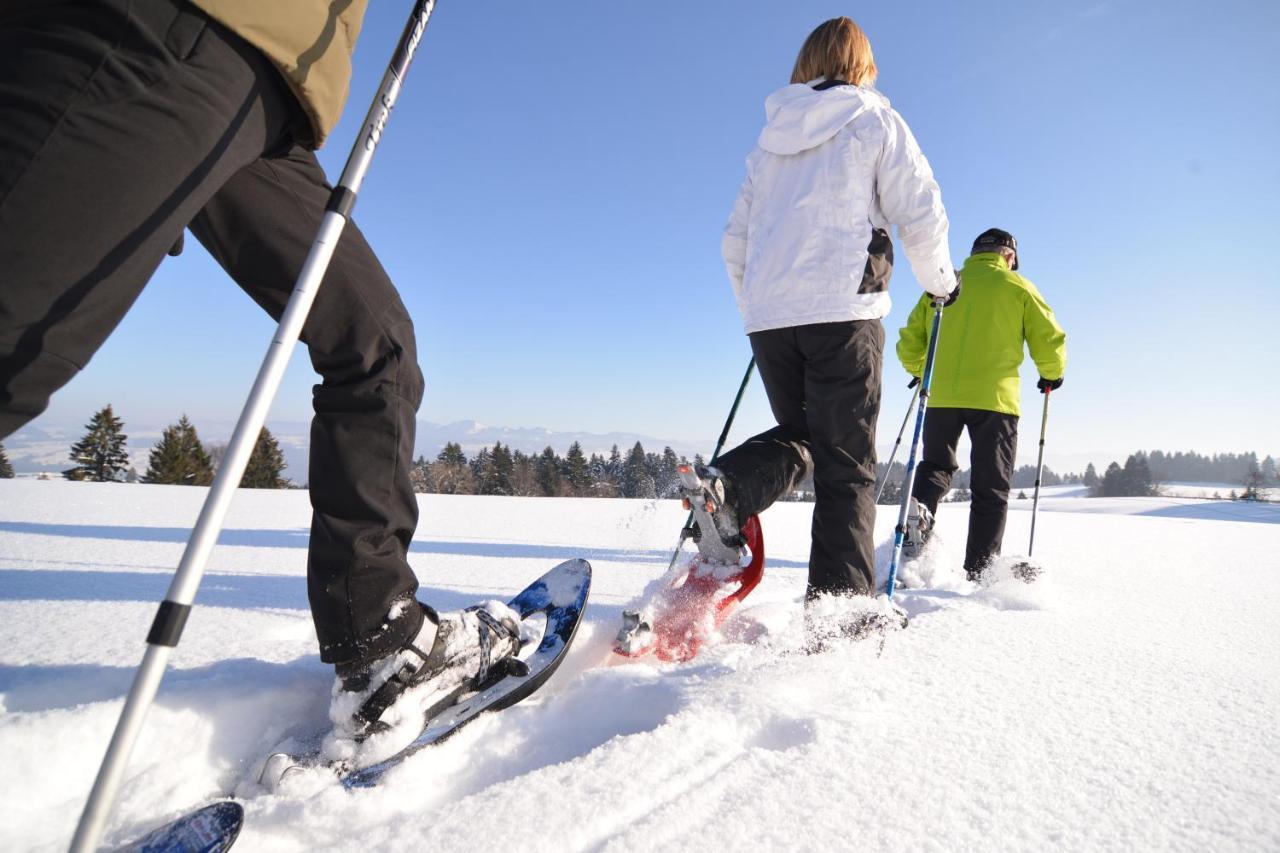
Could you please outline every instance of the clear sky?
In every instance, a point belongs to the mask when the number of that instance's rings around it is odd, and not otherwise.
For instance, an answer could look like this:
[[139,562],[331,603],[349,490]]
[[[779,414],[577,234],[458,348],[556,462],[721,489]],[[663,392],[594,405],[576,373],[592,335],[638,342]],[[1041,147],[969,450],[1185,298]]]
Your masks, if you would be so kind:
[[[868,31],[880,70],[879,86],[911,126],[942,185],[957,265],[976,234],[994,224],[1018,236],[1023,272],[1041,289],[1068,333],[1069,365],[1050,422],[1050,450],[1107,461],[1137,448],[1280,452],[1280,397],[1274,386],[1280,301],[1280,4],[1272,2],[943,2],[854,4],[825,2],[489,3],[440,0],[356,208],[356,218],[402,291],[415,322],[428,390],[420,418],[599,432],[618,430],[714,441],[750,354],[719,255],[720,234],[763,117],[764,96],[787,81],[796,52],[810,29],[829,17],[848,13]],[[234,421],[273,327],[190,239],[184,256],[166,262],[113,338],[42,419],[79,424],[107,401],[129,422]],[[407,14],[410,3],[375,0],[359,43],[349,109],[320,159],[336,177]],[[306,420],[313,377],[300,349],[271,418]],[[890,444],[907,406],[906,375],[890,354],[879,444]],[[920,291],[903,257],[894,275],[886,349]],[[1024,372],[1022,456],[1034,459],[1039,400],[1030,366]],[[772,424],[762,389],[754,384],[734,433],[739,438]]]

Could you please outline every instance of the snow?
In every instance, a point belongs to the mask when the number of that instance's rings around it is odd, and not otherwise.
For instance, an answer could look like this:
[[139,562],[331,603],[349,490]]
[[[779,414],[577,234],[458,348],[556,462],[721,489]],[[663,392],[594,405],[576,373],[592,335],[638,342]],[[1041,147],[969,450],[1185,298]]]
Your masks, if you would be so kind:
[[[526,850],[727,849],[1041,850],[1276,850],[1280,844],[1280,506],[1185,499],[1087,499],[1044,491],[1034,553],[1047,575],[1033,588],[1008,580],[980,589],[960,577],[967,505],[943,504],[918,587],[897,592],[912,624],[884,643],[843,644],[820,655],[798,654],[811,505],[781,503],[764,514],[766,577],[715,643],[686,665],[619,659],[609,651],[622,613],[664,569],[684,516],[678,502],[422,496],[422,521],[410,551],[425,600],[444,611],[514,594],[556,562],[581,555],[595,566],[586,622],[560,671],[536,696],[414,756],[374,789],[352,792],[313,778],[245,799],[248,820],[236,850],[468,850],[486,826]],[[0,753],[7,771],[0,789],[0,850],[64,850],[118,713],[151,620],[206,491],[198,488],[0,480]],[[105,841],[120,844],[211,798],[249,788],[266,754],[324,729],[332,674],[316,657],[304,579],[309,510],[305,492],[240,492],[180,646],[135,750]],[[1013,501],[1005,541],[1009,555],[1025,548],[1030,524],[1029,501]],[[876,522],[882,554],[897,513],[885,507]]]

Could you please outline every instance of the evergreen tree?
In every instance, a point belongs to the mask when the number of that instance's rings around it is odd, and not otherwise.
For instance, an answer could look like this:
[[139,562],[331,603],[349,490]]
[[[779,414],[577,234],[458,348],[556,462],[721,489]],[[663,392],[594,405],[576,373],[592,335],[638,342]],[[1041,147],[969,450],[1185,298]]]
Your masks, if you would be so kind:
[[561,472],[562,463],[552,447],[547,446],[538,458],[535,466],[537,483],[542,496],[557,496],[563,493],[563,486]]
[[1093,493],[1094,497],[1108,497],[1120,495],[1123,487],[1123,472],[1118,463],[1113,461],[1107,468],[1103,476],[1099,481]]
[[437,456],[436,461],[452,466],[465,466],[469,463],[459,443],[448,442]]
[[410,483],[415,493],[433,493],[433,483],[431,465],[421,454],[412,465],[410,471]]
[[523,453],[518,450],[513,453],[513,465],[511,479],[512,495],[529,497],[545,495],[540,480],[540,474],[541,456],[535,457]]
[[1093,464],[1089,463],[1086,468],[1083,478],[1083,485],[1091,489],[1093,489],[1098,484],[1098,476],[1095,468]]
[[628,456],[623,468],[621,483],[621,493],[623,497],[651,499],[656,497],[655,484],[646,467],[646,456],[641,443],[637,441]]
[[289,480],[282,475],[286,463],[277,441],[268,429],[264,425],[252,451],[240,484],[241,488],[284,489],[291,485]]
[[591,473],[580,443],[575,441],[570,447],[566,455],[563,466],[563,474],[571,495],[580,497],[589,494],[591,485]]
[[107,405],[93,416],[86,428],[86,435],[70,449],[70,458],[76,464],[63,474],[68,479],[101,482],[114,482],[119,480],[128,467],[128,455],[126,449],[127,436],[122,433],[123,421],[114,416],[111,405]]
[[473,494],[476,489],[476,478],[460,445],[455,443],[447,443],[438,455],[435,462],[430,465],[432,483],[437,493],[444,494]]
[[[513,494],[511,479],[514,468],[514,462],[510,449],[497,441],[484,459],[479,479],[479,493],[485,495],[509,495]],[[477,458],[486,453],[483,449]]]
[[599,454],[592,454],[588,463],[588,469],[591,477],[590,494],[594,497],[616,497],[618,492],[616,483],[611,479],[609,461]]
[[1255,461],[1248,469],[1243,480],[1244,491],[1241,497],[1245,500],[1256,501],[1263,500],[1266,483],[1259,465]]
[[177,423],[166,427],[159,442],[150,451],[148,467],[142,479],[144,483],[207,486],[212,482],[213,472],[209,458],[198,437],[197,432],[184,413]]
[[1123,494],[1127,496],[1153,496],[1158,494],[1148,463],[1146,455],[1142,452],[1129,455],[1123,470]]
[[1268,455],[1261,464],[1260,471],[1265,488],[1280,485],[1280,475],[1277,471],[1277,463],[1273,456]]
[[678,489],[679,479],[677,468],[681,460],[670,446],[664,448],[655,478],[655,485],[657,493],[660,497],[669,497],[676,494]]
[[2,444],[0,444],[0,479],[14,478],[15,474],[14,470],[5,452]]
[[622,481],[624,465],[618,446],[615,443],[612,448],[606,464],[606,476],[608,480],[614,487],[619,494],[621,494]]

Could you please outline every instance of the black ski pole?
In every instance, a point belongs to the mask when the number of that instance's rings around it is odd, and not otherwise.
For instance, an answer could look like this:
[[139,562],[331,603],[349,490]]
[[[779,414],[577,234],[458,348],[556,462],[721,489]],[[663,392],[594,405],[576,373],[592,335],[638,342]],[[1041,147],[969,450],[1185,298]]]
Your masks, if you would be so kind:
[[1028,558],[1032,555],[1034,540],[1039,496],[1043,470],[1043,461],[1047,423],[1047,419],[1049,408],[1050,388],[1046,388],[1044,392],[1044,400],[1037,467],[1037,473],[1033,503],[1033,511],[1031,520],[1030,539],[1028,549]]
[[922,380],[920,386],[918,411],[903,486],[903,492],[898,520],[895,529],[894,546],[889,566],[886,588],[887,598],[892,599],[896,579],[896,575],[905,537],[906,523],[916,467],[916,455],[922,434],[940,329],[945,297],[934,297],[935,310]]
[[331,195],[322,222],[228,446],[227,451],[188,542],[178,568],[147,635],[147,647],[72,840],[71,853],[88,853],[96,848],[111,809],[132,748],[157,691],[172,650],[177,645],[210,554],[316,294],[351,210],[433,9],[436,0],[417,0],[340,178]]
[[[754,355],[750,360],[708,465],[712,465],[716,463],[726,441],[737,411],[755,366]],[[680,533],[677,545],[669,562],[668,571],[674,566],[685,540],[692,534],[694,514],[691,509]]]
[[918,383],[916,383],[914,392],[890,455],[884,477],[876,493],[875,501],[877,505],[891,473],[891,468],[902,440],[906,426],[920,392]]

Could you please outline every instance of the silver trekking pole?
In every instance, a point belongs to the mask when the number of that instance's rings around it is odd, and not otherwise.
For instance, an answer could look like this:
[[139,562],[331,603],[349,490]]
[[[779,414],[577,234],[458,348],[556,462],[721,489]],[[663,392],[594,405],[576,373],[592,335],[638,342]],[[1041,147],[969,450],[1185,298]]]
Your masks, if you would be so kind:
[[913,385],[915,389],[889,458],[884,477],[876,491],[875,502],[877,505],[889,478],[893,462],[902,440],[908,422],[920,392],[919,382]]
[[232,436],[224,458],[188,542],[164,601],[160,604],[146,640],[147,647],[71,843],[72,853],[88,853],[96,848],[117,793],[131,750],[161,681],[173,648],[177,645],[209,557],[301,331],[395,103],[412,60],[435,5],[435,0],[417,0],[340,178],[331,195],[318,232]]
[[1031,520],[1030,539],[1027,555],[1031,557],[1034,544],[1035,530],[1039,496],[1043,469],[1043,461],[1050,393],[1052,389],[1046,388],[1044,394],[1044,402],[1039,443],[1039,449],[1032,516]]

